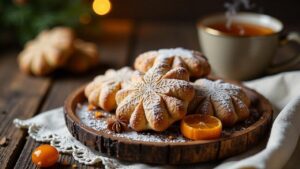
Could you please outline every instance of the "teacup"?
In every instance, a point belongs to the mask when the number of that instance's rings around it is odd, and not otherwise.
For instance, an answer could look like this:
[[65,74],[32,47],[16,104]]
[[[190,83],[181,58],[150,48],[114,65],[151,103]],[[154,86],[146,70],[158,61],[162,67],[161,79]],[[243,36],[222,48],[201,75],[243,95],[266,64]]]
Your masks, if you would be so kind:
[[[223,78],[239,80],[247,80],[258,76],[267,71],[270,66],[273,57],[280,43],[280,37],[283,27],[282,22],[277,19],[267,15],[254,13],[239,13],[231,18],[232,25],[233,23],[244,24],[245,28],[249,27],[249,30],[246,29],[240,34],[236,32],[225,31],[218,27],[218,24],[226,24],[227,19],[224,14],[218,14],[209,16],[199,21],[198,26],[197,24],[201,49],[208,59],[212,67],[214,74]],[[299,54],[292,59],[290,59],[289,63],[285,62],[285,64],[273,69],[278,70],[289,65],[299,58]],[[300,41],[298,35],[296,40]]]

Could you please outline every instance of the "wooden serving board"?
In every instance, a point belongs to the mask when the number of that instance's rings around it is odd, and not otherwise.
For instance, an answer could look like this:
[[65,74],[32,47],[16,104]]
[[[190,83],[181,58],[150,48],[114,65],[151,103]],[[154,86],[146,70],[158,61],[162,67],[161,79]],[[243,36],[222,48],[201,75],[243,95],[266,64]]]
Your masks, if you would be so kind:
[[67,99],[64,107],[66,124],[72,135],[78,140],[87,146],[110,157],[133,162],[151,163],[160,164],[186,164],[211,161],[222,159],[238,154],[245,151],[258,143],[263,138],[267,137],[272,123],[272,108],[268,100],[253,90],[243,87],[250,97],[252,108],[255,108],[260,115],[259,119],[251,125],[243,130],[235,131],[228,136],[224,136],[216,140],[196,141],[189,140],[185,142],[151,142],[139,141],[117,136],[93,129],[84,125],[76,114],[76,106],[86,101],[84,94],[84,86],[83,86],[71,94]]

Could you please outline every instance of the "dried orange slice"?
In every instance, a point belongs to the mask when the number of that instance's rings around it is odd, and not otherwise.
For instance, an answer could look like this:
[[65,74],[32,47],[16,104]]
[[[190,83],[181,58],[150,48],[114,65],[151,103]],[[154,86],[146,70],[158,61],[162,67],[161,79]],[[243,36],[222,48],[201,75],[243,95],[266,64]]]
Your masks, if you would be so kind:
[[213,116],[208,115],[192,114],[194,115],[189,115],[182,119],[180,129],[181,127],[181,133],[186,137],[193,140],[206,140],[219,138],[221,135],[222,128],[222,124],[220,120],[217,118]]

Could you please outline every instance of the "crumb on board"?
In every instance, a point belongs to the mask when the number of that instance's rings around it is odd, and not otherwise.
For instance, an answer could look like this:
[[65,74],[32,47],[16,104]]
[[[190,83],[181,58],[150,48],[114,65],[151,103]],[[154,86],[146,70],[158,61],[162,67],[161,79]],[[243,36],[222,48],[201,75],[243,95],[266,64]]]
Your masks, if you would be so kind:
[[77,106],[78,108],[82,108],[82,104],[81,103],[77,103]]
[[170,135],[169,134],[168,139],[172,140],[176,138],[174,137],[176,136]]
[[89,111],[96,110],[97,108],[95,105],[91,104],[90,105],[89,103],[88,108]]
[[94,112],[95,118],[100,118],[104,117],[104,113],[100,111],[96,111]]
[[0,146],[6,146],[8,143],[8,139],[6,137],[2,137],[0,140]]

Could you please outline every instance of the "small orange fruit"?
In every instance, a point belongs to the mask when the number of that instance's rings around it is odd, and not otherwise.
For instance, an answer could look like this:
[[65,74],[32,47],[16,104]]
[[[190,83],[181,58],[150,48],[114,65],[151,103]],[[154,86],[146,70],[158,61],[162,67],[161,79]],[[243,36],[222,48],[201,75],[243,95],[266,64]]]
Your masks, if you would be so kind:
[[95,105],[91,104],[88,105],[88,110],[91,111],[98,109],[97,108]]
[[95,114],[95,118],[100,118],[104,117],[104,114],[100,111],[95,111],[94,116]]
[[220,120],[214,116],[197,114],[192,114],[194,115],[189,115],[185,117],[182,119],[180,128],[183,135],[184,136],[190,139],[195,140],[206,140],[219,138],[221,135],[222,128],[222,124]]
[[32,153],[32,159],[33,163],[39,167],[49,167],[55,164],[57,161],[59,157],[59,154],[55,147],[52,146],[47,144],[43,144],[36,148]]

